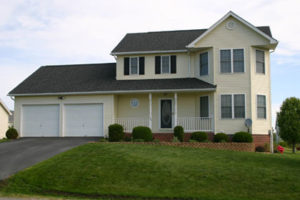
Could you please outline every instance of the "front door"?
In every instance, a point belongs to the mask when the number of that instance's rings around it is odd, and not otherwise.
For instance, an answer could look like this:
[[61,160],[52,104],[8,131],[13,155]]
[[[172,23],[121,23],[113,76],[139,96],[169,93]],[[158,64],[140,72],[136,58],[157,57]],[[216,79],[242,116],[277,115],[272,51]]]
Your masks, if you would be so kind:
[[160,116],[160,122],[161,128],[172,128],[172,100],[170,99],[164,99],[159,103],[161,103]]

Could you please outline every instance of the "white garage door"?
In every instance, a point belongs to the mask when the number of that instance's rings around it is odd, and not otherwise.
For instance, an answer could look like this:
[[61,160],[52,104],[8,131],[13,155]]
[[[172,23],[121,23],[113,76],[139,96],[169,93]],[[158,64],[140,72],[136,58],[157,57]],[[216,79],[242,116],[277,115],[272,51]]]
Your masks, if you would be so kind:
[[58,137],[59,135],[59,105],[24,105],[22,108],[22,137]]
[[65,105],[64,110],[64,136],[69,136],[73,137],[80,136],[103,136],[103,105],[101,104],[78,104],[74,105]]

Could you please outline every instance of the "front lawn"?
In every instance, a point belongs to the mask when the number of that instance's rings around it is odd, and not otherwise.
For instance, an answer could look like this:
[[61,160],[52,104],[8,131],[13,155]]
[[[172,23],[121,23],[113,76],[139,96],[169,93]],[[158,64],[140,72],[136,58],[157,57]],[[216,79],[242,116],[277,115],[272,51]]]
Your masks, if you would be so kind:
[[56,156],[19,173],[9,179],[3,184],[1,191],[5,194],[60,195],[83,197],[119,197],[123,196],[136,197],[158,197],[165,198],[169,197],[206,199],[229,200],[268,199],[272,200],[276,199],[293,200],[298,199],[300,195],[300,154],[274,154],[238,152],[165,146],[156,146],[136,144],[91,143],[76,148]]

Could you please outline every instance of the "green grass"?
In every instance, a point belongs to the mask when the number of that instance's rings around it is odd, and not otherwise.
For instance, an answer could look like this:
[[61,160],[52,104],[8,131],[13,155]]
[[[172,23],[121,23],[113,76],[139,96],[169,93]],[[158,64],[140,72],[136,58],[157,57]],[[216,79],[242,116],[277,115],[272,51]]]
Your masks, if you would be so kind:
[[167,197],[227,200],[273,199],[298,199],[300,195],[300,154],[273,154],[238,152],[214,150],[134,144],[91,143],[76,148],[56,156],[50,159],[18,173],[6,181],[1,188],[2,194],[50,195],[57,195],[87,197],[111,197],[115,196],[148,197]]
[[1,139],[0,138],[0,143],[9,141],[9,139],[5,138]]

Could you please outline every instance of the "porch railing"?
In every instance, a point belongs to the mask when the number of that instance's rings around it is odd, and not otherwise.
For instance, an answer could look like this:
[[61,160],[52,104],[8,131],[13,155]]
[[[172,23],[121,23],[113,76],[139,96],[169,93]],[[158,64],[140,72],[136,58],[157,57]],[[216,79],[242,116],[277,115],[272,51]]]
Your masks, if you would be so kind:
[[177,125],[179,125],[183,127],[185,131],[189,132],[194,131],[212,131],[212,117],[178,117],[177,121]]
[[132,132],[133,128],[137,126],[147,126],[148,128],[149,124],[149,119],[147,118],[116,118],[115,117],[114,122],[123,126],[125,132]]

